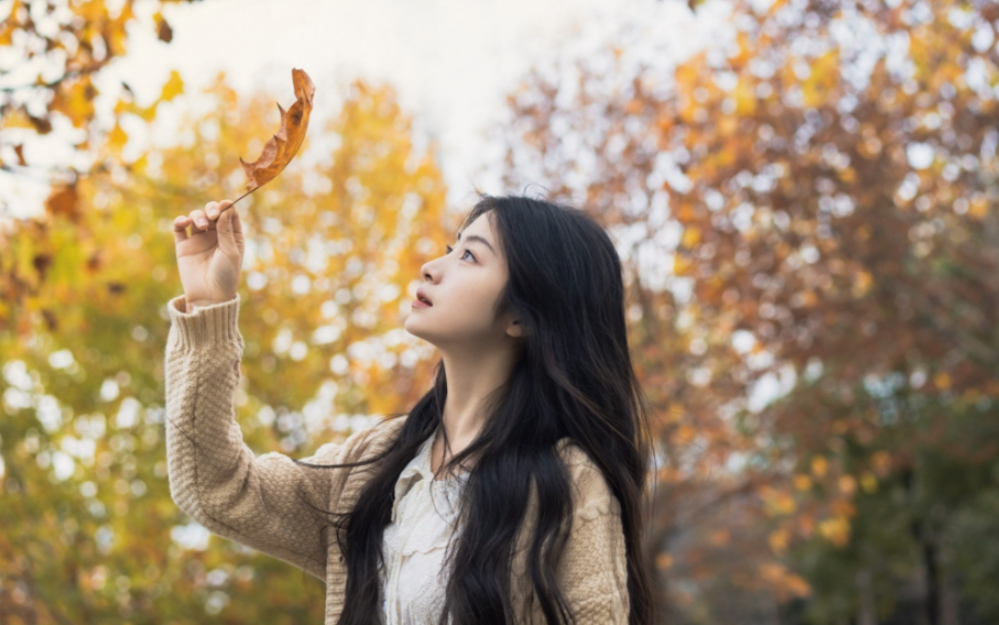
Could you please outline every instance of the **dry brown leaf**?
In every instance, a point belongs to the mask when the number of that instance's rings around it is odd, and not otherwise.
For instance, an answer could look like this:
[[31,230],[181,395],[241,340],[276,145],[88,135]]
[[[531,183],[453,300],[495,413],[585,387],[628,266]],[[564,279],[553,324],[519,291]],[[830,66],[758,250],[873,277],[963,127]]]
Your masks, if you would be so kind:
[[292,69],[292,75],[296,101],[287,112],[278,104],[281,115],[281,129],[267,141],[259,158],[251,164],[239,159],[250,181],[246,184],[247,192],[251,192],[276,177],[287,165],[295,155],[303,142],[313,104],[313,96],[316,88],[304,70]]
[[16,154],[18,160],[18,164],[23,167],[28,165],[26,161],[23,154],[23,144],[18,144],[14,146],[14,150]]
[[66,217],[74,222],[78,221],[80,217],[79,210],[79,199],[75,182],[70,184],[61,186],[54,188],[44,203],[50,215]]
[[154,21],[156,25],[158,39],[167,43],[171,42],[173,34],[172,28],[162,15],[163,14],[159,12],[154,15]]

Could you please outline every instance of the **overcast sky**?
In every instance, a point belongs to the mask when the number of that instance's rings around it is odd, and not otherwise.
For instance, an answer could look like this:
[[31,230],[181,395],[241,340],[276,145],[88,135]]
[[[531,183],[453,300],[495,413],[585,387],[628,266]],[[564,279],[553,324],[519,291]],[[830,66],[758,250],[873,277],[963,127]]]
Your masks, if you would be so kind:
[[[225,71],[231,84],[242,93],[262,88],[283,102],[292,102],[290,71],[293,66],[305,69],[317,85],[314,125],[337,110],[344,85],[355,77],[388,82],[397,90],[403,110],[414,115],[418,132],[439,140],[452,205],[467,203],[473,196],[473,184],[488,192],[500,192],[494,179],[480,173],[482,165],[495,160],[495,146],[487,145],[485,131],[502,116],[504,96],[533,65],[556,57],[577,55],[601,45],[626,21],[656,23],[646,39],[669,39],[693,45],[705,36],[703,12],[696,22],[681,0],[207,0],[201,2],[164,5],[163,11],[174,31],[170,45],[156,40],[151,23],[152,3],[137,4],[140,20],[131,31],[128,54],[104,70],[97,86],[128,82],[142,104],[154,100],[172,68],[181,71],[189,95],[210,82],[219,71]],[[21,194],[14,210],[38,204],[45,191],[22,182],[14,192]],[[189,96],[175,108],[195,105]]]

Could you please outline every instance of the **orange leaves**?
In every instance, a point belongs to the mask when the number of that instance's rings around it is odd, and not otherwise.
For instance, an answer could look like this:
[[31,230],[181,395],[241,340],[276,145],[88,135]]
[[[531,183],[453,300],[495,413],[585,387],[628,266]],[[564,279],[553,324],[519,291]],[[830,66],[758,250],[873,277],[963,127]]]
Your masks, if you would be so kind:
[[278,103],[278,108],[281,114],[281,125],[279,131],[267,141],[259,158],[251,164],[239,159],[249,180],[246,186],[248,193],[273,179],[285,168],[298,151],[304,140],[312,107],[315,87],[311,80],[303,70],[293,68],[292,75],[296,101],[287,112]]
[[861,269],[856,272],[854,277],[854,281],[851,287],[851,294],[858,299],[866,296],[874,284],[874,279],[872,274],[865,270]]
[[53,216],[61,216],[77,222],[80,216],[79,209],[79,198],[75,182],[72,184],[55,187],[46,200],[45,203],[46,210]]
[[778,563],[766,562],[759,565],[759,573],[762,580],[775,589],[780,600],[788,600],[795,597],[805,597],[812,593],[808,583],[800,576],[788,570],[786,566]]
[[173,33],[172,29],[168,22],[166,21],[161,12],[157,12],[153,17],[157,32],[157,38],[162,41],[168,43],[172,41]]
[[50,110],[62,112],[71,121],[74,127],[81,128],[94,116],[93,100],[99,92],[93,85],[89,75],[85,75],[77,80],[63,82],[56,91],[52,102],[50,106]]
[[[8,106],[0,107],[0,128],[22,128],[34,130],[39,135],[51,134],[54,118],[61,114],[75,128],[86,132],[81,139],[78,133],[49,139],[63,142],[70,152],[87,151],[94,143],[89,135],[91,123],[98,114],[95,104],[98,94],[96,77],[116,58],[126,55],[130,24],[136,20],[134,1],[82,0],[71,2],[33,4],[20,0],[14,0],[6,10],[0,10],[0,46],[11,48],[12,56],[33,59],[47,71],[35,80],[12,80],[6,87],[14,94]],[[158,10],[166,0],[154,0],[152,9],[155,26],[159,40],[169,42],[173,31]],[[163,100],[170,100],[183,90],[179,77],[175,73],[166,85]],[[154,112],[153,108],[139,110],[132,102],[132,110],[149,122]],[[64,174],[72,169],[67,160],[54,166]],[[43,107],[32,107],[30,113],[20,102],[45,103]],[[38,166],[30,161],[34,147],[25,150],[29,157],[26,167]],[[102,169],[107,163],[100,162],[94,166]],[[120,143],[122,135],[118,132],[114,139]],[[116,118],[121,112],[121,106],[115,108]]]
[[893,461],[890,453],[884,450],[879,450],[872,455],[870,460],[871,466],[875,474],[880,477],[886,477],[892,469]]
[[[999,71],[994,52],[996,8],[988,18],[980,5],[967,2],[961,28],[947,18],[949,3],[933,4],[925,26],[913,27],[896,18],[910,9],[872,10],[861,21],[873,39],[905,34],[909,44],[903,76],[882,58],[857,81],[858,57],[833,30],[852,21],[834,10],[807,26],[779,19],[796,13],[792,3],[775,2],[764,12],[737,0],[736,38],[677,64],[668,94],[629,92],[617,86],[662,76],[669,67],[633,71],[591,69],[577,79],[586,95],[563,103],[560,80],[541,78],[520,93],[517,122],[530,132],[514,131],[508,154],[508,180],[527,183],[515,169],[522,163],[540,164],[532,178],[563,197],[586,197],[592,206],[625,203],[650,208],[622,220],[610,209],[600,214],[611,225],[647,227],[649,243],[669,232],[663,262],[633,292],[647,314],[630,327],[657,412],[654,426],[667,458],[685,452],[684,437],[704,446],[703,458],[732,460],[735,473],[766,475],[768,488],[752,487],[755,517],[764,533],[743,532],[732,518],[657,521],[663,532],[689,531],[700,552],[675,550],[670,582],[687,576],[713,548],[715,531],[732,527],[731,551],[740,554],[769,545],[770,554],[794,562],[799,544],[823,558],[845,544],[880,549],[870,521],[898,511],[904,519],[914,510],[894,500],[900,481],[922,502],[926,484],[946,485],[996,458],[995,442],[982,440],[981,422],[993,416],[997,392],[994,301],[999,293],[992,229],[999,205],[993,184],[977,173],[995,169],[995,100],[988,91]],[[712,463],[671,461],[656,473],[673,491],[662,499],[675,509],[686,509],[685,486],[702,502],[722,490],[731,475],[711,472]],[[625,145],[645,135],[664,157],[674,157],[686,179],[681,187],[647,160],[606,146]],[[592,151],[562,156],[548,142],[530,140],[553,135],[579,146],[594,137],[593,111],[602,111],[607,131],[594,139]],[[745,576],[805,592],[808,584],[776,567]],[[661,307],[648,304],[658,293],[644,287],[666,274],[679,286]],[[713,575],[732,581],[743,563],[716,558]],[[668,228],[657,227],[652,218],[659,194],[667,196]],[[630,171],[657,172],[623,193]],[[731,415],[732,431],[714,425],[719,405]],[[716,373],[707,386],[693,389],[696,370]],[[948,461],[931,467],[913,459],[941,453]],[[741,462],[743,440],[752,441],[754,465]],[[971,62],[978,65],[980,87],[969,84]],[[581,177],[576,164],[585,157],[593,174]],[[683,427],[666,407],[680,404]],[[769,403],[751,401],[757,393],[780,398]],[[696,337],[706,337],[707,349],[692,350]],[[844,575],[844,592],[853,593],[852,578]],[[914,159],[913,147],[933,157]],[[570,125],[556,130],[555,118]]]
[[822,537],[834,544],[841,547],[846,545],[849,541],[850,535],[850,524],[848,519],[840,516],[836,516],[824,520],[819,523],[819,532]]
[[[0,23],[0,46],[6,46],[11,45],[13,37],[13,33],[18,25],[15,19],[9,17]],[[14,0],[10,15],[13,17],[19,5],[19,0]]]
[[761,491],[761,498],[764,504],[764,508],[769,516],[774,517],[783,516],[792,514],[797,510],[798,506],[792,494],[776,488],[770,487],[764,487]]
[[811,462],[811,471],[814,476],[818,478],[824,477],[828,471],[829,467],[828,461],[822,456],[815,456]]

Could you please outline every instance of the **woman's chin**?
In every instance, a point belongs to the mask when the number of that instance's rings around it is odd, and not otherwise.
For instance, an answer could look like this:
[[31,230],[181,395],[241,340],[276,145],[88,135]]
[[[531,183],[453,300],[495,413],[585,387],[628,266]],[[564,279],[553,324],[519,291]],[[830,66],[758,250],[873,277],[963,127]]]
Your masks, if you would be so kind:
[[405,320],[403,326],[405,330],[414,336],[425,340],[429,340],[420,325],[419,321],[414,319],[414,314],[412,312]]

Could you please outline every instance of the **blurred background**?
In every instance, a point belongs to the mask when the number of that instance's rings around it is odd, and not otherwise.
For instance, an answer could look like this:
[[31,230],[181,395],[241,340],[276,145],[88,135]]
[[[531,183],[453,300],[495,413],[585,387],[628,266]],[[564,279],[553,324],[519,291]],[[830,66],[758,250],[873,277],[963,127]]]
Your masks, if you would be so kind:
[[967,625],[999,623],[999,46],[999,4],[984,0],[503,0],[372,0],[366,3],[311,0],[0,0],[0,573],[0,623],[297,623],[322,621],[323,583],[283,563],[208,534],[170,500],[165,464],[163,366],[168,300],[182,293],[174,262],[172,220],[212,200],[241,195],[246,179],[237,159],[254,160],[292,100],[291,67],[304,68],[318,85],[306,145],[284,173],[239,204],[247,235],[240,327],[246,341],[235,413],[250,447],[300,457],[410,405],[428,388],[436,352],[401,329],[423,262],[438,256],[480,191],[535,194],[585,207],[609,230],[625,262],[631,343],[652,411],[657,450],[646,553],[655,570],[664,624]]

